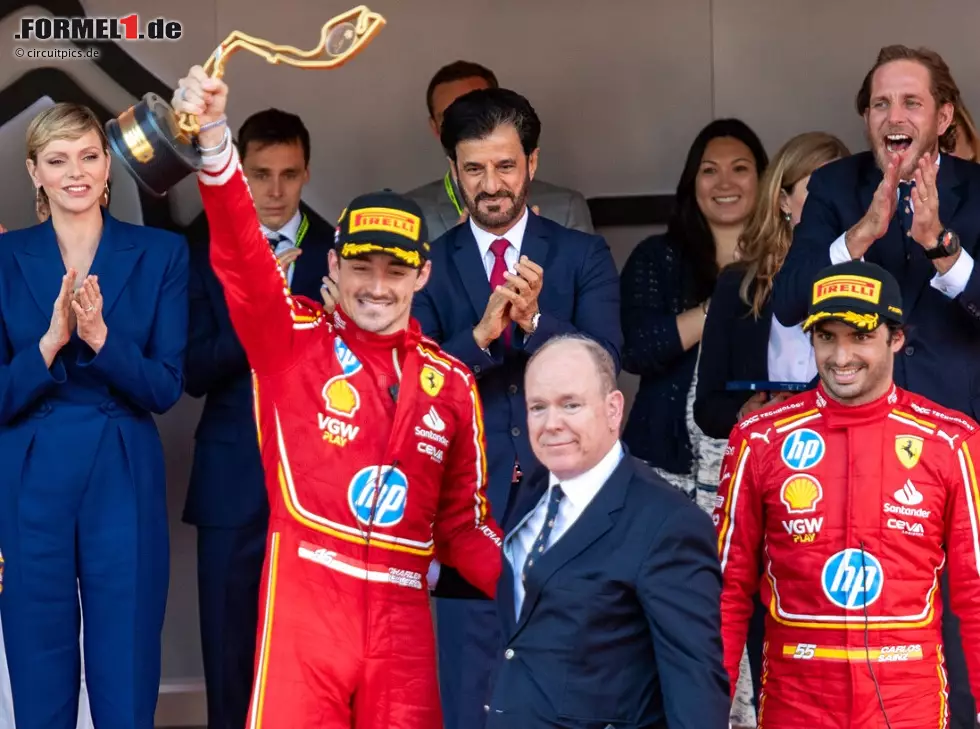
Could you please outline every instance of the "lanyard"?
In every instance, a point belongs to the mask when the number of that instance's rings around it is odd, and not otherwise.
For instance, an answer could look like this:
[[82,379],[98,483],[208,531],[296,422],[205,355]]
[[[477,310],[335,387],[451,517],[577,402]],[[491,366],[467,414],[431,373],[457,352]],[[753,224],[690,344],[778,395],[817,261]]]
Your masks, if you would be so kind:
[[444,185],[448,198],[453,205],[458,215],[462,215],[463,209],[459,203],[452,184],[450,173],[448,171],[444,178]]
[[309,228],[309,222],[307,217],[304,212],[301,221],[299,228],[298,226],[295,247],[299,248]]

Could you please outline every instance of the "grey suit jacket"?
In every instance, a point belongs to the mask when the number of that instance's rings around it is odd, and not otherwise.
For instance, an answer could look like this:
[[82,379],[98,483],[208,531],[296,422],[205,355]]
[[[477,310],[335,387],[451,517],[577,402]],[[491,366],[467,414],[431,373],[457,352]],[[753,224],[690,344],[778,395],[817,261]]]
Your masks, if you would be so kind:
[[[594,233],[590,212],[584,196],[578,192],[536,179],[531,182],[528,198],[528,206],[538,206],[540,215],[556,222],[565,227],[592,234]],[[440,179],[404,193],[419,204],[425,217],[430,240],[434,241],[457,224],[460,216],[446,192],[444,180]],[[455,190],[457,200],[462,201],[459,191]]]

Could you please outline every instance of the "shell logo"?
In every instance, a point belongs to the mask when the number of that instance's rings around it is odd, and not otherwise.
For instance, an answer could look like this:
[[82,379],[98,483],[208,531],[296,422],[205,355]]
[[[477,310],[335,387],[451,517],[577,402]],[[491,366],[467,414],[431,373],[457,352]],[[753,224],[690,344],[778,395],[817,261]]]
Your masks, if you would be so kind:
[[358,391],[350,384],[344,376],[340,376],[331,379],[324,386],[322,393],[326,408],[329,412],[349,418],[354,415],[360,406],[360,399]]
[[807,475],[792,475],[781,486],[780,498],[789,513],[811,513],[815,511],[817,504],[823,499],[822,486],[816,479]]

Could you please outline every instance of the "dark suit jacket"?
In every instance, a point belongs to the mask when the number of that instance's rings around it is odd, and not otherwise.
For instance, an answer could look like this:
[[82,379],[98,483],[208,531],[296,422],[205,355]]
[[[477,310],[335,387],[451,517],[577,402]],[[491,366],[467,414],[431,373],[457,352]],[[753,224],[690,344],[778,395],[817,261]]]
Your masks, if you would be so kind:
[[673,473],[690,472],[693,456],[686,421],[686,404],[697,358],[697,347],[684,350],[676,322],[677,315],[699,304],[694,264],[683,247],[663,234],[642,240],[630,254],[621,274],[622,324],[624,337],[623,370],[640,376],[640,384],[624,430],[623,439],[638,458]]
[[[878,264],[894,274],[901,287],[909,337],[905,349],[895,357],[895,383],[947,407],[957,409],[974,418],[980,417],[980,265],[975,266],[966,290],[954,300],[929,285],[936,271],[919,245],[909,238],[907,246],[896,214],[885,236],[872,244],[864,259]],[[813,279],[820,269],[830,264],[829,247],[866,213],[882,175],[869,151],[828,164],[813,173],[808,186],[808,197],[787,258],[775,281],[773,312],[784,325],[800,323],[806,316]],[[980,259],[980,165],[943,154],[938,172],[939,212],[942,224],[958,233],[964,250]]]
[[540,319],[537,331],[527,341],[521,328],[513,324],[512,349],[506,352],[501,338],[490,344],[488,355],[476,345],[472,332],[484,313],[491,292],[487,274],[469,224],[454,228],[431,244],[432,273],[427,286],[414,298],[413,311],[425,334],[440,343],[445,351],[461,360],[475,374],[483,406],[488,465],[488,494],[494,517],[503,520],[508,505],[515,456],[526,474],[538,466],[527,437],[524,392],[524,369],[528,358],[553,335],[578,331],[591,336],[607,348],[618,368],[622,339],[619,322],[619,287],[615,263],[604,238],[568,229],[530,212],[521,252],[544,268],[544,285],[539,295]]
[[727,440],[737,421],[737,412],[754,393],[726,391],[726,383],[737,380],[767,380],[769,339],[772,321],[771,298],[765,304],[758,319],[753,316],[749,307],[740,299],[739,292],[744,271],[737,267],[731,267],[720,273],[712,298],[702,337],[694,411],[695,422],[708,437]]
[[[186,522],[200,526],[225,527],[244,526],[267,513],[267,497],[254,420],[251,372],[246,355],[232,326],[222,288],[210,265],[207,219],[202,215],[187,234],[190,241],[190,332],[186,363],[186,392],[195,398],[207,396],[195,436],[196,444],[187,498],[183,517]],[[333,243],[334,228],[304,204],[300,209],[308,218],[310,226],[301,243],[302,255],[296,260],[291,290],[318,301],[322,278],[327,272],[327,254]]]
[[[503,626],[504,650],[495,672],[486,729],[573,727],[577,729],[727,729],[731,704],[728,677],[722,663],[720,620],[721,572],[712,522],[699,508],[628,453],[579,518],[540,558],[527,576],[526,593],[519,618],[514,615],[514,574],[506,558],[496,596]],[[506,528],[505,547],[548,488],[547,473],[527,484]]]

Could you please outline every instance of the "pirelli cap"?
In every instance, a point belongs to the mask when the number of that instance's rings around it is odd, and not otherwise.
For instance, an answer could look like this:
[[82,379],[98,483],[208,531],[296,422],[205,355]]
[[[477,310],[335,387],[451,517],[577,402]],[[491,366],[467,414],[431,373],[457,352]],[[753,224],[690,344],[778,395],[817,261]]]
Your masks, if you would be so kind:
[[388,190],[358,196],[342,213],[335,232],[335,247],[340,257],[350,259],[373,253],[385,253],[412,267],[420,268],[428,257],[430,247],[427,228],[421,208],[413,200]]
[[808,317],[803,325],[803,330],[807,331],[820,322],[830,319],[843,321],[858,329],[872,331],[885,322],[904,324],[901,290],[893,275],[878,265],[861,261],[853,261],[824,268],[817,276],[813,284]]

